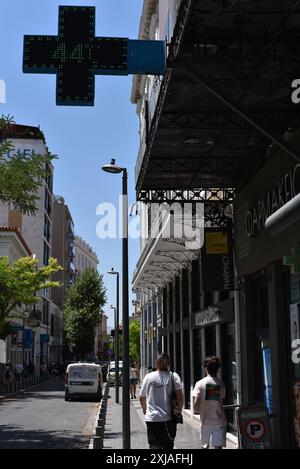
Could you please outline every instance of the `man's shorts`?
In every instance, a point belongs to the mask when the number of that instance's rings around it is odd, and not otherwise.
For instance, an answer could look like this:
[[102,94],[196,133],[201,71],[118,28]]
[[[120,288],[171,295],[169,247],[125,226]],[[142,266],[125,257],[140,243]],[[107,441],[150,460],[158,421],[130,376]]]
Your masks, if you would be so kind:
[[202,447],[210,446],[209,445],[211,440],[211,442],[212,447],[226,447],[226,426],[221,426],[201,425],[200,430],[200,442]]

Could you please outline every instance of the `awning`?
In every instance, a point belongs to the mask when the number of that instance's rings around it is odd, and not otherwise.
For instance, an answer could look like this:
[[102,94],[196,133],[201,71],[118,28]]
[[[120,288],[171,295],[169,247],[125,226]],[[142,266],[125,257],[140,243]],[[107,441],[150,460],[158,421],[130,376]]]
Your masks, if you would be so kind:
[[265,224],[265,229],[269,232],[271,236],[275,236],[293,224],[300,220],[300,194],[299,194],[291,200],[268,218]]

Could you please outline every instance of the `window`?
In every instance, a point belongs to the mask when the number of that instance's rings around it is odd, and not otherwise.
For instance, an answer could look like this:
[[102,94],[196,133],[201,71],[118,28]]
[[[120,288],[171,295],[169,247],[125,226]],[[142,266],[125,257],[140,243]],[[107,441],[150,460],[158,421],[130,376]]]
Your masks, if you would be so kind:
[[52,208],[52,199],[48,190],[46,186],[45,189],[45,209],[49,217],[50,218],[51,218]]
[[45,241],[44,244],[44,252],[43,261],[44,265],[48,265],[50,254],[50,249],[47,243]]
[[50,242],[51,232],[51,226],[50,221],[47,215],[45,213],[44,220],[44,236],[47,241]]
[[55,316],[53,315],[51,315],[51,320],[50,333],[53,338],[55,335]]
[[42,320],[43,324],[44,324],[48,325],[49,321],[49,302],[45,299],[43,299],[43,316]]

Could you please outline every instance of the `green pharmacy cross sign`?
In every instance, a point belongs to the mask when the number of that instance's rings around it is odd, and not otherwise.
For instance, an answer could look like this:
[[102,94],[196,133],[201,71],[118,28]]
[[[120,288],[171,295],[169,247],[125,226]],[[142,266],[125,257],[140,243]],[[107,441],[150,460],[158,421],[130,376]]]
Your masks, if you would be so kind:
[[291,251],[291,255],[287,256],[284,256],[283,261],[283,265],[290,266],[291,266],[291,272],[294,274],[300,274],[300,247],[296,247],[298,248],[293,248]]
[[56,101],[58,105],[81,105],[93,106],[95,95],[95,75],[118,75],[141,74],[164,75],[166,67],[166,45],[164,41],[131,40],[124,38],[95,37],[95,7],[83,7],[59,6],[59,31],[58,36],[24,36],[24,50],[23,73],[33,73],[56,74],[57,78]]

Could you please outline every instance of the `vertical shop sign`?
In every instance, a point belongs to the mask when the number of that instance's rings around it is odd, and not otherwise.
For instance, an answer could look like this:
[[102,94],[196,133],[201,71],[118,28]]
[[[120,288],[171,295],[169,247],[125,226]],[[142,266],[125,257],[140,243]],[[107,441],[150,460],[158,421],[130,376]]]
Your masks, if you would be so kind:
[[234,268],[233,259],[232,236],[230,231],[223,231],[217,228],[207,228],[205,231],[205,238],[204,245],[201,251],[201,265],[202,269],[203,291],[230,291],[234,290]]

